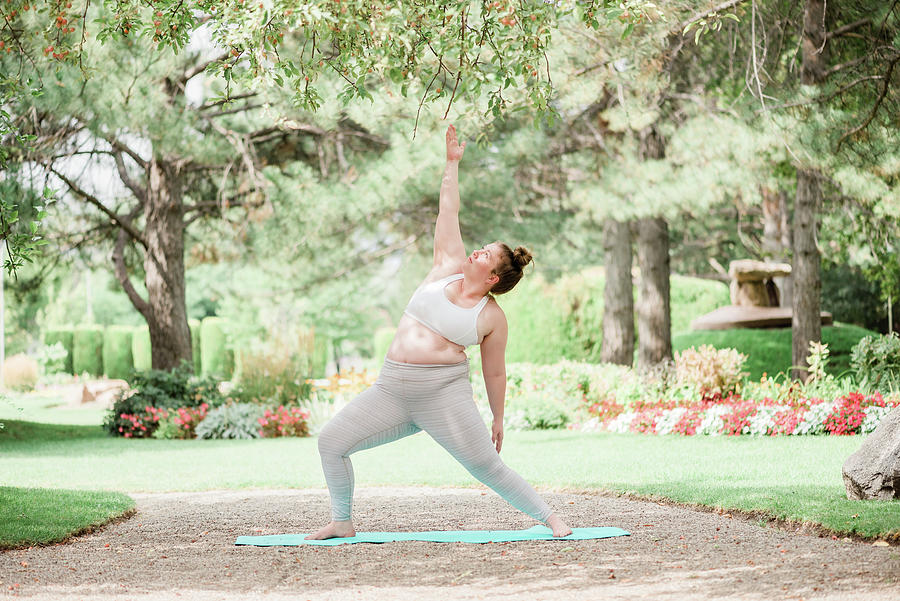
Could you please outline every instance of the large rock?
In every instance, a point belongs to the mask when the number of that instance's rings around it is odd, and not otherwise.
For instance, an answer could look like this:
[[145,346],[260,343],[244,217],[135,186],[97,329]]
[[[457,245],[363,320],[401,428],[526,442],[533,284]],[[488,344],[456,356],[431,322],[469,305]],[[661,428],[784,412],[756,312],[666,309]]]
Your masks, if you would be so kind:
[[900,406],[882,419],[874,432],[865,439],[861,448],[850,456],[843,465],[842,472],[848,499],[874,499],[887,500],[900,498]]

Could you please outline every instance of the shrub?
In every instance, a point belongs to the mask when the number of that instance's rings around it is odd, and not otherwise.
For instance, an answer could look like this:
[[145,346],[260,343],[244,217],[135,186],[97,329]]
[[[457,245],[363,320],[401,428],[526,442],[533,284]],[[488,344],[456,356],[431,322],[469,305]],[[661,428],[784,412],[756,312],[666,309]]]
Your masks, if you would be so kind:
[[293,354],[282,345],[276,344],[272,349],[255,353],[245,352],[240,355],[240,374],[238,384],[232,393],[233,397],[243,402],[253,402],[274,405],[296,405],[310,398],[313,384],[306,378],[309,367],[308,358]]
[[132,335],[132,353],[134,369],[138,371],[144,371],[152,369],[152,357],[149,327],[145,325],[134,328]]
[[44,336],[44,342],[46,346],[51,346],[57,343],[61,344],[65,350],[66,354],[61,371],[74,375],[73,366],[73,336],[74,330],[70,327],[57,327],[45,331]]
[[900,389],[900,337],[895,333],[882,336],[868,336],[860,340],[853,348],[851,352],[851,364],[858,378],[876,389],[886,392],[892,389]]
[[746,373],[742,371],[747,357],[734,349],[717,349],[709,345],[702,345],[697,349],[691,348],[675,353],[676,378],[679,384],[694,387],[703,399],[717,396],[721,397],[733,393]]
[[[205,403],[211,407],[219,406],[224,400],[218,390],[217,383],[213,378],[198,378],[193,376],[190,365],[185,361],[181,366],[171,371],[151,370],[144,372],[135,372],[132,378],[132,389],[121,392],[106,417],[103,426],[111,435],[121,435],[125,433],[120,428],[129,429],[134,422],[129,416],[139,417],[146,414],[148,407],[155,409],[169,409],[198,407]],[[142,424],[148,426],[146,435],[152,435],[159,420],[148,422],[143,419]]]
[[282,405],[275,409],[266,409],[258,422],[261,427],[259,433],[261,437],[270,438],[287,436],[300,437],[309,436],[308,422],[310,415],[309,411],[299,407],[286,407]]
[[203,420],[196,426],[196,437],[202,439],[251,439],[260,437],[259,419],[264,416],[264,408],[258,404],[250,403],[232,403],[212,409]]
[[159,423],[167,414],[166,409],[160,409],[150,406],[145,406],[142,411],[133,413],[120,413],[118,416],[119,424],[117,428],[117,433],[126,438],[143,438],[150,437],[157,428]]
[[103,327],[87,325],[76,327],[73,334],[73,371],[77,374],[87,373],[93,376],[100,376],[104,373],[102,359]]
[[558,429],[565,428],[569,421],[569,416],[566,408],[557,403],[545,400],[544,401],[531,404],[526,407],[524,411],[524,417],[530,429],[542,430],[547,429]]
[[205,402],[197,407],[181,407],[174,410],[162,410],[166,413],[158,422],[158,426],[153,434],[153,438],[166,439],[190,439],[195,437],[197,425],[206,417],[209,407]]
[[38,382],[39,375],[38,362],[24,354],[17,354],[11,356],[5,360],[2,366],[2,373],[4,386],[12,390],[25,391],[32,391]]
[[192,361],[195,374],[196,373],[202,373],[201,354],[201,321],[194,319],[190,319],[188,322],[191,338],[192,352]]
[[39,363],[41,372],[45,375],[60,373],[66,373],[66,365],[69,354],[63,344],[57,341],[50,345],[44,345],[36,352],[36,359]]
[[207,317],[202,320],[200,330],[201,372],[204,376],[212,375],[220,377],[225,377],[227,373],[226,340],[224,331],[222,326],[223,320],[217,317]]
[[134,368],[132,354],[132,326],[109,326],[104,330],[102,349],[102,360],[106,377],[117,379],[127,379],[130,375]]

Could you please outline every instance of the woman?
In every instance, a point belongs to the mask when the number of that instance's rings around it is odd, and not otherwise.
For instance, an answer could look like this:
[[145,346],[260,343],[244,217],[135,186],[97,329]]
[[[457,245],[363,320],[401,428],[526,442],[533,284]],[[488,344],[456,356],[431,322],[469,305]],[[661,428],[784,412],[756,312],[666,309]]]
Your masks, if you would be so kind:
[[[350,454],[425,430],[478,479],[492,488],[513,506],[551,527],[555,537],[566,536],[572,532],[524,479],[504,464],[499,457],[503,439],[503,417],[506,382],[505,357],[507,322],[504,313],[490,294],[500,294],[511,290],[522,276],[522,268],[531,261],[531,254],[522,246],[514,250],[496,241],[466,256],[459,227],[458,164],[464,153],[465,143],[458,144],[455,128],[451,124],[446,133],[446,165],[440,192],[440,205],[435,230],[433,268],[415,292],[400,321],[377,382],[351,402],[322,429],[318,444],[332,505],[332,522],[305,538],[314,539],[355,536],[351,513],[354,480]],[[480,344],[484,379],[493,419],[490,438],[473,401],[465,346]]]

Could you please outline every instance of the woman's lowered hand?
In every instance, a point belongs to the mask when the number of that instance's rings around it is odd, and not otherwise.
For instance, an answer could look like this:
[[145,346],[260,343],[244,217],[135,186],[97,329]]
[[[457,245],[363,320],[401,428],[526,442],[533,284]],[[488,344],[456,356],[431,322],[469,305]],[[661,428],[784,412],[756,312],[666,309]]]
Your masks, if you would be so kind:
[[502,420],[497,420],[495,419],[492,423],[492,429],[491,427],[492,437],[492,441],[495,445],[497,453],[500,453],[502,445],[503,437],[504,433]]

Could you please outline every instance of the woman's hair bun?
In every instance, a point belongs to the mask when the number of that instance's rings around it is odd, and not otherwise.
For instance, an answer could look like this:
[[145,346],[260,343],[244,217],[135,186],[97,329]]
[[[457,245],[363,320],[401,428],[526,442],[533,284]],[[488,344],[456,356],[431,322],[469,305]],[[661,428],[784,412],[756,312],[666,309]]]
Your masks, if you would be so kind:
[[513,252],[513,260],[516,265],[521,269],[528,265],[532,260],[532,255],[530,251],[526,248],[522,246],[517,246]]

